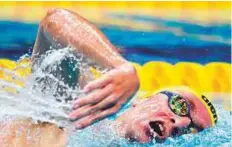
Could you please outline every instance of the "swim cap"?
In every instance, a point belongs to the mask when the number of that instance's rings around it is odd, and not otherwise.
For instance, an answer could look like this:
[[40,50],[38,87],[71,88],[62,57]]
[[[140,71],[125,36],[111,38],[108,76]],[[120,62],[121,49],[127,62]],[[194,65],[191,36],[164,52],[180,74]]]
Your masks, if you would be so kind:
[[204,105],[208,112],[210,116],[212,126],[216,126],[215,125],[217,122],[217,117],[216,110],[213,105],[210,101],[206,96],[202,95],[198,92],[195,91],[190,88],[185,86],[181,86],[180,89],[183,89],[188,91],[194,94]]

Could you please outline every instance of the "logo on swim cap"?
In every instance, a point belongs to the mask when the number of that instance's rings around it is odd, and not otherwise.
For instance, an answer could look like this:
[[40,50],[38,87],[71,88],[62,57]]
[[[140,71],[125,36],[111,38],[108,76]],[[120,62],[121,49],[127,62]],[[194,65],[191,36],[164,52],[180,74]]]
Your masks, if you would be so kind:
[[214,120],[211,121],[214,121],[214,124],[218,123],[217,122],[217,117],[216,110],[213,105],[207,98],[207,97],[203,95],[201,96],[202,98],[209,108],[209,109],[212,114]]

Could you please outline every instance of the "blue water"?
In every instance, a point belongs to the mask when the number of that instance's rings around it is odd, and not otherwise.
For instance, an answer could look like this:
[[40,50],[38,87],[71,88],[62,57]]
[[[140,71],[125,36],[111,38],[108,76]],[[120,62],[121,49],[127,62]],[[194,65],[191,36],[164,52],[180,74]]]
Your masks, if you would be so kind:
[[[149,61],[165,61],[173,64],[182,61],[195,62],[203,64],[216,61],[219,62],[224,62],[231,63],[231,31],[230,24],[223,24],[217,23],[206,26],[199,24],[194,24],[187,22],[168,20],[150,17],[131,15],[133,16],[111,14],[109,17],[129,20],[135,23],[148,23],[157,27],[157,29],[151,31],[135,30],[125,27],[121,27],[110,25],[98,26],[114,45],[120,48],[122,55],[128,60],[143,64]],[[0,58],[19,59],[17,58],[26,53],[31,53],[36,36],[38,24],[32,24],[8,21],[0,21]],[[178,29],[181,35],[178,34]]]

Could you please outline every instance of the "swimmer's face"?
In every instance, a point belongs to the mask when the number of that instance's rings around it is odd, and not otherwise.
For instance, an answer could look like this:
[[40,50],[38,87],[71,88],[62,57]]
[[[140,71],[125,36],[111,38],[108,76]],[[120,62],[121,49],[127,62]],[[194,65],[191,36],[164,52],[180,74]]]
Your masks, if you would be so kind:
[[152,96],[151,98],[144,101],[139,104],[135,105],[126,112],[119,117],[118,121],[121,126],[121,133],[128,139],[137,141],[141,143],[145,143],[149,142],[154,138],[158,140],[163,140],[171,136],[178,136],[184,134],[189,133],[189,126],[191,122],[191,116],[192,122],[199,130],[199,128],[203,129],[211,126],[211,122],[210,117],[207,110],[201,101],[192,93],[185,90],[175,89],[177,90],[170,91],[180,95],[186,99],[190,105],[190,113],[190,117],[187,116],[179,116],[172,112],[168,105],[168,99],[167,95],[159,93]]

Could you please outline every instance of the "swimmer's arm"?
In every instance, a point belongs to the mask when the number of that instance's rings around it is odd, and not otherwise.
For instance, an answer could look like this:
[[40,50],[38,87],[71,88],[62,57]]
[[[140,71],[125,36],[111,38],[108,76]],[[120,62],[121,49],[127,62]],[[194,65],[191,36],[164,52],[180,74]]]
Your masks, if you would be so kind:
[[39,30],[33,51],[33,56],[39,53],[53,43],[55,44],[59,44],[62,46],[66,46],[71,45],[78,52],[86,55],[99,64],[108,68],[114,68],[128,63],[118,52],[117,50],[110,42],[100,30],[95,26],[79,15],[70,11],[61,9],[51,9],[47,14],[40,24]]
[[114,68],[108,72],[98,79],[90,82],[84,87],[83,91],[87,93],[84,97],[80,98],[75,101],[73,106],[74,110],[70,115],[70,119],[74,120],[77,128],[83,128],[91,124],[96,121],[104,118],[115,113],[120,109],[122,105],[126,103],[133,94],[138,90],[139,86],[139,80],[135,68],[117,52],[117,50],[103,34],[99,29],[79,15],[69,11],[60,9],[54,9],[49,11],[45,18],[41,22],[35,45],[33,51],[33,59],[37,53],[38,54],[43,53],[45,49],[51,45],[52,43],[56,44],[60,44],[60,46],[65,46],[70,45],[75,48],[78,53],[82,53],[86,55],[99,64],[108,68]]

